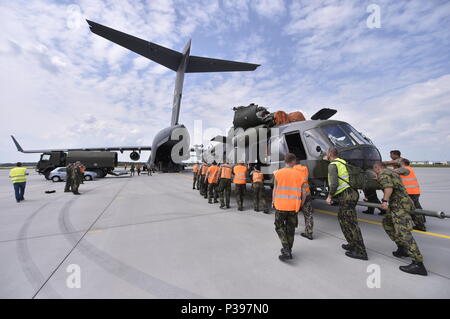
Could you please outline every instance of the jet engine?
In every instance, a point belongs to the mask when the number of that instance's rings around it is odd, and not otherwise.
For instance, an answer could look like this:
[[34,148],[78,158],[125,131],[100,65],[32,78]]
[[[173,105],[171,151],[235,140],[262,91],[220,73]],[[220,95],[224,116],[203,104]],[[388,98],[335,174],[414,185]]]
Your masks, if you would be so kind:
[[134,151],[130,153],[130,159],[134,161],[138,161],[140,158],[140,154],[138,152]]

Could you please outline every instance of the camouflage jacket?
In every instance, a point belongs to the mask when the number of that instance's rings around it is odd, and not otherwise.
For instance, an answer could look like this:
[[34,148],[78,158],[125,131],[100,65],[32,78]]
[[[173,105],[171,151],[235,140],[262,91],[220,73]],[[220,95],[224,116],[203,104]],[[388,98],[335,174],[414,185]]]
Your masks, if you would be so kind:
[[402,181],[398,174],[387,169],[385,169],[378,175],[378,181],[382,187],[382,189],[388,188],[392,188],[393,190],[392,194],[389,200],[389,205],[395,205],[400,203],[404,206],[409,206],[404,208],[408,210],[410,205],[413,211],[414,204],[407,193]]

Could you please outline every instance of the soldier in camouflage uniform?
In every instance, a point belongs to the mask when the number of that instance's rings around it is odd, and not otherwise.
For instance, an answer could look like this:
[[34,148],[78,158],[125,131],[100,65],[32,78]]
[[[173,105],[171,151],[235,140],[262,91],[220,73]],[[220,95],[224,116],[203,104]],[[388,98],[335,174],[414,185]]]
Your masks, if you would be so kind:
[[230,208],[231,183],[232,171],[232,167],[227,163],[229,162],[226,162],[220,166],[219,175],[220,178],[219,183],[218,189],[220,201],[220,207],[221,209]]
[[260,171],[260,167],[256,165],[250,174],[252,177],[253,200],[254,210],[258,213],[261,209],[265,214],[269,213],[264,194],[265,189],[264,184],[264,179],[263,175]]
[[81,177],[80,166],[76,163],[75,163],[72,168],[71,171],[71,188],[74,195],[81,195],[78,190],[81,182],[81,180],[80,175]]
[[[402,176],[406,178],[411,175],[410,174],[410,170],[409,172],[408,168],[410,166],[410,162],[408,159],[402,158],[400,161],[401,168],[400,166],[399,168],[392,170],[396,173],[402,178]],[[411,217],[413,221],[415,230],[426,231],[426,227],[425,225],[426,221],[426,217],[423,215],[418,215],[412,214]],[[419,201],[420,196],[420,192],[417,194],[411,194],[407,189],[408,195],[412,200],[416,209],[422,209],[422,207]],[[420,190],[420,189],[419,185],[416,186]]]
[[368,259],[362,235],[357,220],[356,207],[359,197],[359,193],[349,185],[349,174],[346,166],[346,162],[342,159],[338,158],[338,150],[334,147],[332,147],[328,150],[327,157],[330,162],[328,169],[329,194],[326,203],[331,204],[332,200],[337,200],[339,204],[338,219],[343,234],[348,243],[343,245],[342,248],[346,250],[346,256],[357,259],[366,260]]
[[305,199],[302,205],[301,210],[303,212],[305,223],[305,230],[299,235],[313,241],[313,216],[312,199],[310,191],[309,182],[309,171],[307,166],[298,164],[293,167],[300,171],[303,175],[303,182],[302,189],[305,194]]
[[388,211],[382,222],[383,227],[390,238],[397,244],[398,248],[393,254],[396,257],[411,257],[413,260],[411,264],[406,266],[399,266],[400,270],[409,273],[427,276],[427,272],[423,263],[423,257],[420,252],[416,242],[412,235],[413,223],[410,214],[415,208],[413,202],[408,195],[401,179],[397,174],[387,169],[384,163],[378,162],[374,164],[374,170],[378,176],[378,181],[382,187],[384,192],[384,196],[382,202],[382,207]]
[[64,192],[71,192],[72,180],[72,175],[73,163],[69,163],[66,168],[66,182]]

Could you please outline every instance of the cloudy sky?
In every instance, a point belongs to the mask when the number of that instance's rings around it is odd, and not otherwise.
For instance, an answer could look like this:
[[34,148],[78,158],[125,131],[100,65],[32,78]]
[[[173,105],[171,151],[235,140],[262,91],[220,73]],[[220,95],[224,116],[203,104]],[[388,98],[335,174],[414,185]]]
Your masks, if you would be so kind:
[[[91,33],[84,19],[89,19],[136,36],[180,51],[188,39],[192,38],[191,54],[256,63],[263,65],[255,72],[186,74],[180,121],[193,133],[194,121],[201,120],[205,139],[218,132],[224,133],[232,124],[232,107],[253,102],[272,110],[301,111],[308,117],[324,106],[339,109],[335,119],[346,120],[372,139],[386,158],[390,149],[401,149],[406,157],[416,160],[450,160],[450,2],[435,0],[423,1],[351,0],[339,1],[225,0],[91,1],[14,1],[0,0],[0,91],[1,105],[0,130],[0,161],[37,161],[38,155],[24,155],[16,151],[8,135],[14,134],[25,148],[35,148],[130,145],[150,145],[156,132],[169,125],[175,73]],[[380,28],[369,28],[367,23],[371,3],[380,7]],[[197,137],[192,142],[199,143],[201,138]]]

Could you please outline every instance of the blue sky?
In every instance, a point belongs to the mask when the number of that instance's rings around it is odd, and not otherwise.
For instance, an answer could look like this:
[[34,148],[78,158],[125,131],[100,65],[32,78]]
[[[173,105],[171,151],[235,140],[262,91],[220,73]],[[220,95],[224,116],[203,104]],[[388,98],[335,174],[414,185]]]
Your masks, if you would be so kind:
[[[271,110],[302,111],[308,117],[324,106],[339,109],[335,119],[346,120],[372,139],[386,158],[390,149],[399,149],[411,160],[450,160],[450,2],[437,0],[423,1],[274,1],[124,1],[10,1],[0,0],[0,74],[1,80],[0,161],[35,161],[38,155],[24,155],[16,152],[8,136],[13,133],[26,148],[132,145],[150,145],[155,134],[169,124],[175,73],[91,33],[83,19],[86,18],[147,40],[178,50],[192,37],[191,54],[263,64],[257,71],[242,73],[190,74],[186,76],[180,121],[193,132],[194,120],[202,120],[206,139],[216,133],[225,133],[232,123],[232,107],[254,102]],[[372,3],[380,7],[381,28],[367,28],[367,8]]]

